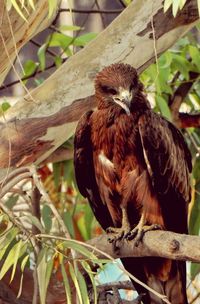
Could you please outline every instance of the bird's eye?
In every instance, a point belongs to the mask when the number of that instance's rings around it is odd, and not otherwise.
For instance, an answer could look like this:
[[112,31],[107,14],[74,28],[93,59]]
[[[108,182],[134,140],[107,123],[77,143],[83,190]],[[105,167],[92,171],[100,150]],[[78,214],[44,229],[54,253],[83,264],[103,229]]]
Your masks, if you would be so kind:
[[106,86],[102,86],[102,90],[106,93],[113,95],[116,95],[117,93],[117,91],[113,88]]

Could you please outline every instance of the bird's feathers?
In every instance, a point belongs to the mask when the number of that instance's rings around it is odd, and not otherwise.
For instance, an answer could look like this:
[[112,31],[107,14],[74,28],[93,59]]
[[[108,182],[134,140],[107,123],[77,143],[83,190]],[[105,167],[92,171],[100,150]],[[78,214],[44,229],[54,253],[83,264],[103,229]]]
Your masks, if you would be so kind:
[[[146,224],[159,224],[168,230],[187,234],[187,207],[190,197],[189,172],[191,171],[191,155],[180,132],[170,123],[152,111],[144,94],[135,69],[128,65],[116,64],[106,68],[97,75],[95,83],[95,95],[98,105],[98,111],[88,112],[80,119],[75,136],[75,148],[74,161],[77,184],[82,195],[88,198],[95,215],[101,226],[105,229],[110,226],[116,226],[120,227],[122,219],[121,206],[127,207],[129,221],[132,227],[137,224],[142,213],[145,213]],[[139,259],[123,259],[125,267],[134,275],[156,289],[159,292],[167,294],[173,304],[187,304],[185,281],[185,263],[156,258],[143,258]],[[127,115],[123,108],[116,104],[113,96],[119,92],[121,87],[131,92],[132,98],[130,105],[130,115]],[[154,299],[152,295],[147,293],[143,301],[146,304],[161,303]],[[145,291],[140,286],[136,285],[138,292]],[[177,288],[173,285],[178,279]]]

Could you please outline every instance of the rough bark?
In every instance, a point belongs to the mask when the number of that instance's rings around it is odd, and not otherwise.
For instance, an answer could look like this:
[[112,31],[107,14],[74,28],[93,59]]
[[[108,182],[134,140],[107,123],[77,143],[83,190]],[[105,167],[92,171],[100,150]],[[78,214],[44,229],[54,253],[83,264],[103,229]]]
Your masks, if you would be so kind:
[[[33,162],[40,163],[73,134],[77,121],[83,112],[95,107],[95,101],[91,96],[94,91],[93,82],[95,74],[105,66],[115,62],[124,62],[129,63],[136,67],[140,72],[146,68],[149,64],[155,60],[155,44],[158,57],[163,52],[170,47],[182,36],[193,27],[198,19],[198,12],[196,0],[187,1],[184,9],[179,12],[176,18],[173,18],[170,9],[164,14],[161,0],[157,1],[145,0],[136,0],[127,8],[93,41],[89,45],[72,57],[64,64],[45,82],[21,100],[13,107],[6,112],[6,117],[1,117],[0,134],[0,168],[5,168],[9,166],[16,166],[25,165]],[[5,173],[1,170],[1,176]],[[153,36],[155,36],[156,41],[154,42]]]
[[[28,16],[26,10],[21,8],[25,17],[27,17],[28,23],[21,17],[19,15],[15,9],[13,8],[9,11],[6,10],[6,0],[0,0],[0,52],[1,56],[0,67],[0,85],[4,80],[11,67],[11,64],[14,60],[21,47],[27,43],[32,37],[43,30],[50,25],[54,17],[56,12],[55,11],[49,20],[48,15],[48,0],[39,0],[35,2],[35,10],[29,7],[29,14]],[[58,6],[61,1],[58,0]],[[6,44],[6,49],[4,48]]]

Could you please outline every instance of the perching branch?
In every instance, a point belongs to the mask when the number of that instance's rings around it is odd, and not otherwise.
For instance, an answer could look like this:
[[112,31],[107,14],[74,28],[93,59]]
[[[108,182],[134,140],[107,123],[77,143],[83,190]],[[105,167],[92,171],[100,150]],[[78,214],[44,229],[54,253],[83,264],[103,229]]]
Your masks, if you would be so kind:
[[130,241],[122,241],[115,252],[113,245],[107,241],[107,235],[103,235],[93,239],[89,241],[89,244],[94,246],[110,255],[114,258],[129,257],[141,257],[150,256],[168,258],[176,260],[183,260],[187,261],[200,262],[200,237],[196,236],[181,234],[176,233],[167,231],[150,231],[145,234],[143,239],[137,248],[134,243],[134,240]]

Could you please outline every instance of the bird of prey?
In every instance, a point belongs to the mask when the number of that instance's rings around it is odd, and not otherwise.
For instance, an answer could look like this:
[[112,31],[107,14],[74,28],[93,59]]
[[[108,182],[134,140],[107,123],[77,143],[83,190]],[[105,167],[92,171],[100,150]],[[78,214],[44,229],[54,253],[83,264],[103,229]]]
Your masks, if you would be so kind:
[[[97,103],[97,110],[88,112],[82,116],[76,129],[74,147],[74,158],[75,172],[78,188],[82,195],[88,199],[95,215],[101,226],[112,234],[112,239],[119,239],[124,236],[128,238],[134,237],[139,242],[145,230],[152,229],[159,226],[163,229],[180,233],[187,233],[187,209],[190,198],[190,192],[189,173],[192,169],[191,156],[183,137],[179,130],[171,123],[151,110],[150,105],[143,91],[143,86],[139,80],[136,70],[128,64],[119,63],[105,67],[95,78],[95,96]],[[187,304],[186,289],[186,277],[185,262],[155,257],[143,257],[139,258],[123,258],[122,262],[127,270],[139,279],[158,292],[167,296],[169,301],[173,304]],[[144,304],[159,304],[163,303],[161,299],[145,290],[138,284],[134,283],[136,290],[140,293],[146,293],[142,300]]]

